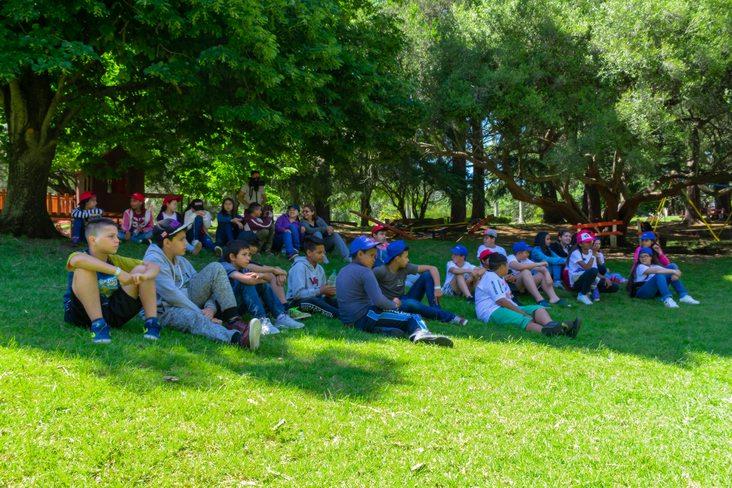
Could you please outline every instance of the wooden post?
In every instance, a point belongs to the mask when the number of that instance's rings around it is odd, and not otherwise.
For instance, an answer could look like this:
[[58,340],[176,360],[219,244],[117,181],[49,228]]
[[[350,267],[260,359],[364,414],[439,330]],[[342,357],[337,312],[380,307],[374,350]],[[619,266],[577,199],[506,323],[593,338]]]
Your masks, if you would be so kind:
[[613,234],[611,234],[610,237],[610,244],[612,248],[616,248],[617,246],[617,235],[614,234],[617,230],[617,225],[613,223],[612,228]]

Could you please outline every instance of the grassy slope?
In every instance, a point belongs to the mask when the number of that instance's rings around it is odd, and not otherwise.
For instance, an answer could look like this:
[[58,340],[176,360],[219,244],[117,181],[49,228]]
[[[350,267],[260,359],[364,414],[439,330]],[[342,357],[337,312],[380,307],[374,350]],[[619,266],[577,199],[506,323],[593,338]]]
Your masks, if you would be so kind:
[[[62,324],[61,298],[65,285],[64,261],[69,249],[57,243],[22,241],[0,236],[0,409],[0,484],[74,485],[95,483],[177,485],[189,484],[339,486],[435,485],[448,486],[511,484],[530,485],[729,485],[732,478],[732,327],[732,259],[681,262],[687,284],[703,306],[670,311],[653,301],[632,301],[622,292],[588,308],[564,310],[557,315],[564,319],[579,311],[586,323],[578,340],[545,338],[481,325],[463,301],[445,300],[448,307],[474,318],[466,329],[434,323],[431,328],[456,338],[455,350],[416,347],[404,341],[368,336],[323,319],[309,319],[307,329],[266,338],[260,352],[253,354],[168,330],[157,345],[142,340],[139,320],[114,333],[113,345],[94,348],[85,331]],[[415,261],[443,265],[449,243],[421,242],[414,244]],[[121,254],[139,255],[143,248],[124,246]],[[162,381],[167,374],[181,378],[176,384]],[[614,266],[627,273],[627,261]]]

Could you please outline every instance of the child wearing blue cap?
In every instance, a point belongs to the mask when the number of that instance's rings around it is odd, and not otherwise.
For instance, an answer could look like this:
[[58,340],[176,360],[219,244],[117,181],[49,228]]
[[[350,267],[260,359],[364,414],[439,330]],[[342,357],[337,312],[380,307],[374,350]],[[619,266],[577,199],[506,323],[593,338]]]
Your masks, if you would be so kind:
[[465,246],[458,244],[451,249],[451,260],[447,262],[445,282],[442,287],[442,291],[444,295],[453,296],[464,296],[469,301],[474,301],[474,289],[485,271],[483,267],[477,267],[468,262],[466,257],[468,252]]
[[672,264],[669,258],[665,254],[657,241],[657,237],[655,233],[651,231],[644,231],[639,237],[640,245],[635,249],[633,259],[634,264],[638,262],[640,250],[645,247],[652,249],[654,256],[660,265],[665,267]]
[[[530,258],[529,260],[529,254],[532,248],[525,241],[519,241],[513,245],[513,254],[507,257],[508,267],[510,271],[516,278],[516,287],[519,292],[525,292],[531,295],[539,306],[548,307],[552,305],[567,306],[567,304],[564,300],[559,298],[554,290],[552,276],[548,269],[548,264],[544,261],[534,263]],[[544,299],[538,288],[540,286],[547,295],[549,300]]]
[[[399,309],[404,312],[417,313],[426,318],[439,320],[446,323],[452,323],[460,325],[467,325],[467,320],[441,308],[439,304],[439,299],[442,295],[442,291],[439,281],[439,273],[436,267],[427,265],[416,265],[409,262],[409,248],[403,240],[397,240],[388,245],[385,264],[374,269],[374,274],[384,295],[389,299],[398,298],[401,302]],[[408,292],[406,290],[406,281],[409,274],[418,274],[418,279],[413,283]],[[421,300],[427,295],[428,305],[423,304]]]
[[652,298],[659,296],[667,308],[679,308],[673,297],[668,285],[679,294],[679,302],[697,306],[700,302],[694,299],[687,291],[680,279],[681,271],[676,268],[670,268],[659,265],[653,249],[648,247],[641,247],[638,253],[638,262],[633,268],[630,281],[632,284],[629,289],[631,296],[638,298]]
[[449,338],[431,333],[420,315],[397,312],[401,302],[399,298],[389,299],[382,294],[372,268],[376,257],[376,248],[378,242],[366,236],[359,236],[350,244],[349,251],[352,262],[341,269],[336,278],[337,299],[340,319],[346,326],[352,326],[369,333],[397,336],[407,335],[412,342],[432,344],[451,348],[453,344]]
[[540,333],[550,336],[563,335],[575,338],[581,326],[580,320],[576,318],[573,322],[560,323],[552,319],[546,309],[539,305],[519,306],[512,298],[512,294],[504,278],[509,272],[508,259],[500,253],[491,253],[482,264],[487,267],[487,271],[476,288],[476,314],[478,319],[491,325],[510,326],[516,326],[523,330]]

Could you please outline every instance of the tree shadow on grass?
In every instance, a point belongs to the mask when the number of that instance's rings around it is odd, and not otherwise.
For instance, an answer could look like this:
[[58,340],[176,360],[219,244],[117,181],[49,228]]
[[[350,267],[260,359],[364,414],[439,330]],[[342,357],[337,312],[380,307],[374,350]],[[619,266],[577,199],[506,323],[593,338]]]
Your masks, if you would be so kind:
[[295,352],[290,351],[289,342],[299,337],[265,337],[261,349],[254,353],[174,331],[165,331],[162,339],[155,344],[142,339],[140,321],[135,320],[122,328],[113,330],[113,343],[108,345],[94,345],[90,343],[88,332],[74,326],[53,324],[35,328],[0,325],[0,345],[39,351],[66,359],[88,361],[92,374],[139,394],[164,386],[174,388],[204,390],[215,389],[232,382],[246,384],[248,380],[299,390],[320,398],[337,400],[346,397],[366,401],[377,399],[386,387],[401,383],[400,364],[382,353],[355,351],[346,344],[335,342],[316,343]]

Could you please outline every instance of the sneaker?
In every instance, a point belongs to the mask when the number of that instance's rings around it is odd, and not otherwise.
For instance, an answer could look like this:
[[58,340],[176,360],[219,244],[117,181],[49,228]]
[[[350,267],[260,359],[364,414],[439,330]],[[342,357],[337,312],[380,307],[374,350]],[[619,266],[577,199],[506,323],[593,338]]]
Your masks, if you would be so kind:
[[156,323],[146,324],[144,327],[144,333],[143,338],[149,340],[159,340],[160,338],[161,327],[160,327],[159,323],[155,322]]
[[107,344],[111,342],[110,327],[106,322],[98,322],[91,325],[92,339],[93,343],[100,344]]
[[260,338],[262,331],[262,324],[260,320],[256,318],[252,318],[246,326],[246,331],[241,333],[238,345],[243,348],[252,350],[253,351],[258,349],[260,345]]
[[552,306],[567,307],[571,307],[571,303],[570,305],[566,300],[560,298],[558,301],[551,303]]
[[291,261],[294,261],[296,257],[298,257],[299,254],[298,253],[294,253],[287,256],[287,259]]
[[570,322],[566,322],[562,323],[562,327],[565,335],[571,338],[576,338],[581,326],[581,321],[578,317],[574,321]]
[[553,285],[555,289],[564,289],[563,283],[555,281]]
[[191,243],[193,247],[192,254],[194,255],[198,255],[202,249],[202,244],[199,240],[195,240]]
[[592,297],[593,301],[597,302],[600,301],[600,293],[598,289],[596,288],[594,288],[592,292]]
[[272,335],[279,334],[280,330],[270,322],[269,318],[260,318],[261,327],[262,335]]
[[564,329],[560,323],[555,321],[552,321],[542,327],[541,332],[543,335],[550,336],[564,335]]
[[453,347],[453,343],[452,340],[445,336],[433,334],[431,332],[424,330],[420,330],[415,333],[411,338],[412,342],[417,343],[421,343],[440,346],[443,347]]
[[668,297],[663,301],[664,305],[668,308],[679,308],[679,306],[674,300],[672,297]]
[[701,303],[699,301],[694,299],[691,295],[686,295],[678,300],[680,301],[678,302],[691,305],[697,305]]
[[586,305],[592,305],[593,303],[591,299],[585,295],[581,293],[578,293],[577,297],[577,301],[578,301]]
[[466,326],[468,323],[468,319],[459,316],[455,316],[450,322],[450,323],[462,326]]
[[301,322],[295,320],[290,317],[286,313],[282,313],[276,320],[275,325],[280,328],[291,329],[299,329],[304,327],[306,325]]
[[546,300],[542,300],[538,302],[537,301],[537,305],[541,306],[545,308],[551,308],[552,304],[551,304]]
[[[332,313],[314,304],[310,303],[302,303],[299,308],[308,312],[317,313],[322,315],[328,318],[332,318],[334,317]],[[311,316],[309,313],[305,315]],[[292,317],[296,319],[298,317]]]
[[223,248],[220,246],[215,246],[214,251],[217,256],[218,257],[222,257],[223,253]]
[[312,317],[311,313],[307,313],[302,311],[296,307],[291,307],[288,311],[289,316],[295,320],[301,320]]
[[238,317],[233,320],[227,323],[223,323],[224,327],[230,330],[236,330],[244,334],[245,334],[248,328],[248,324],[239,317]]
[[466,298],[466,301],[470,303],[475,303],[475,298],[474,296],[470,296]]

